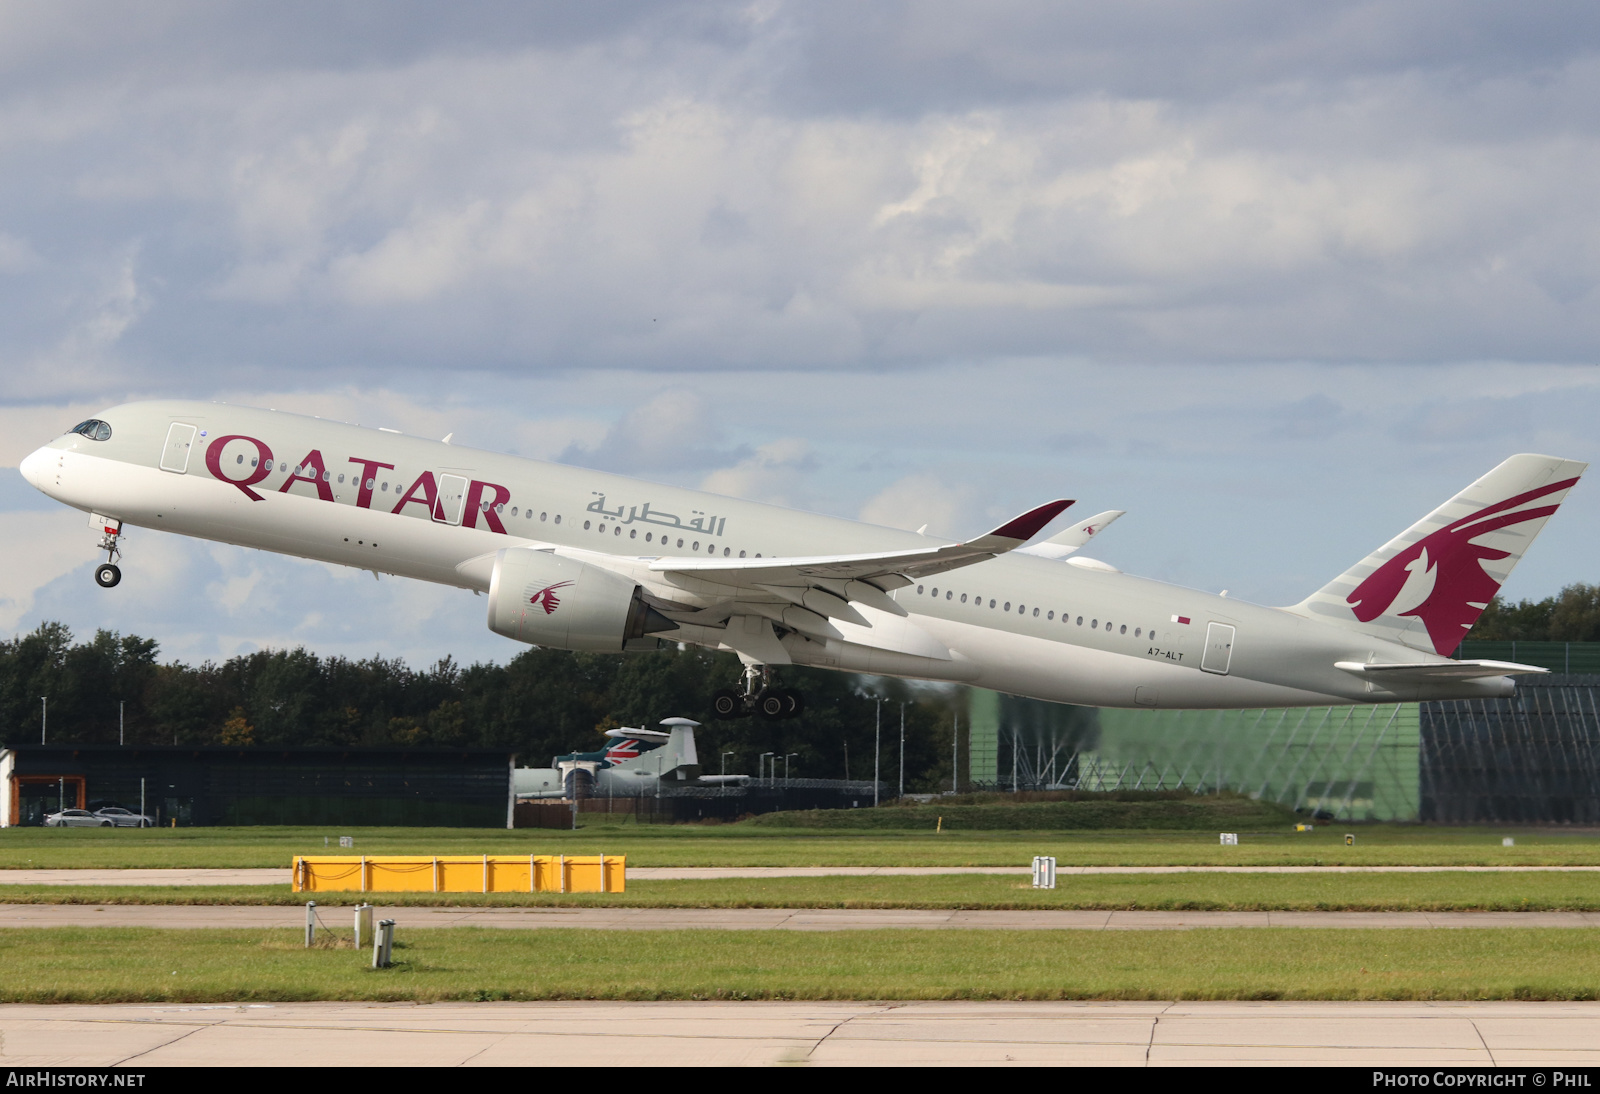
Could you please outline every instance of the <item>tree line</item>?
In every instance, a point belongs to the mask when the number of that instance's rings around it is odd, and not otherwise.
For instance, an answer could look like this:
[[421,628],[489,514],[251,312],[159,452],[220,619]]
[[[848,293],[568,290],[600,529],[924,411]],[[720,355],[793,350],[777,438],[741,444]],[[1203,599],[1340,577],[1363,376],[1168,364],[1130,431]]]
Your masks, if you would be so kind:
[[1565,587],[1556,595],[1537,601],[1526,599],[1513,603],[1494,598],[1467,636],[1467,640],[1587,642],[1600,641],[1600,586],[1577,583]]
[[0,744],[37,744],[43,730],[50,744],[148,745],[474,747],[505,749],[526,766],[546,766],[555,754],[599,748],[609,727],[654,725],[667,716],[687,716],[703,722],[696,739],[706,772],[755,773],[762,752],[788,756],[793,777],[844,778],[871,778],[875,722],[882,698],[882,778],[894,785],[898,775],[901,704],[905,703],[907,791],[945,789],[950,786],[952,715],[958,710],[965,745],[965,692],[911,688],[898,681],[796,667],[783,670],[783,683],[805,693],[806,712],[793,720],[712,719],[711,693],[739,682],[742,668],[734,655],[671,647],[645,653],[608,656],[529,647],[505,664],[460,665],[448,657],[420,671],[398,659],[322,657],[303,648],[259,651],[196,666],[160,660],[156,641],[104,630],[79,643],[62,623],[50,622],[0,645]]

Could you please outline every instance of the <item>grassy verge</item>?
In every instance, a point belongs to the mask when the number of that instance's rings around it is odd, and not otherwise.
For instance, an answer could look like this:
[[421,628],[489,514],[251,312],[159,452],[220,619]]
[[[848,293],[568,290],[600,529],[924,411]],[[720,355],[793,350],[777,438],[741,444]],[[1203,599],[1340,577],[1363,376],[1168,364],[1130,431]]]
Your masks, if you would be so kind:
[[[1239,847],[1222,847],[1210,832],[1040,831],[933,832],[932,825],[916,832],[779,829],[748,824],[662,827],[595,824],[577,831],[545,830],[364,828],[0,829],[0,868],[287,867],[295,854],[339,853],[337,836],[353,835],[357,854],[597,853],[627,855],[632,866],[1026,865],[1035,854],[1055,855],[1062,865],[1334,865],[1600,865],[1600,833],[1393,826],[1321,827],[1310,833],[1295,833],[1289,825],[1255,831],[1242,827]],[[1354,847],[1342,843],[1346,831],[1356,834]],[[1515,836],[1515,847],[1500,846],[1506,835]]]
[[1431,931],[1283,930],[1156,932],[869,931],[828,933],[703,931],[629,932],[625,944],[607,931],[402,930],[391,970],[371,970],[366,955],[347,948],[303,949],[294,931],[89,929],[0,930],[0,1002],[265,1002],[306,1000],[747,999],[1593,999],[1600,995],[1600,954],[1587,931],[1539,930]]
[[1010,804],[998,795],[999,800],[970,804],[938,803],[886,806],[874,809],[842,809],[777,812],[754,817],[747,822],[750,827],[874,831],[911,830],[939,827],[954,834],[980,830],[1035,831],[1091,830],[1242,831],[1293,828],[1298,818],[1285,806],[1231,794],[1206,796],[1150,795],[1144,800],[1119,800],[1102,794],[1088,800],[1026,801]]
[[370,901],[386,906],[533,907],[1072,909],[1388,911],[1507,911],[1600,910],[1600,880],[1585,874],[1463,874],[1293,875],[1092,875],[1060,878],[1056,890],[1034,890],[1024,876],[858,877],[633,881],[625,894],[431,894],[290,893],[287,886],[0,886],[0,903],[59,904],[299,905],[313,897],[321,906],[345,906]]

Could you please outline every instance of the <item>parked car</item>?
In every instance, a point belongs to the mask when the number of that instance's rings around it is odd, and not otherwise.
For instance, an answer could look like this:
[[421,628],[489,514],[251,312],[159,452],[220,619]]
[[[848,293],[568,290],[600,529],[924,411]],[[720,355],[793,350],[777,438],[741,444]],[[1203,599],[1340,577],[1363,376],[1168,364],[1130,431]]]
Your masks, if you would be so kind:
[[103,818],[84,809],[66,809],[46,816],[44,822],[45,826],[56,827],[81,826],[113,827],[115,822],[108,818]]
[[113,826],[122,827],[153,827],[155,823],[154,818],[147,815],[141,815],[120,806],[107,806],[94,811],[93,816],[112,821]]

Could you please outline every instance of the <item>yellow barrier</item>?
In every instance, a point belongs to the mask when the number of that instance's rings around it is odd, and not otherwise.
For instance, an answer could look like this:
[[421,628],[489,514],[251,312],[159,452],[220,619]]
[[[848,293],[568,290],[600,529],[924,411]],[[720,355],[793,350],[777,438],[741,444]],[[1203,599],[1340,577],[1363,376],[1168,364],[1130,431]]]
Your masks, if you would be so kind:
[[481,855],[477,856],[295,856],[293,863],[293,892],[338,891],[383,892],[586,892],[619,893],[626,891],[626,856]]

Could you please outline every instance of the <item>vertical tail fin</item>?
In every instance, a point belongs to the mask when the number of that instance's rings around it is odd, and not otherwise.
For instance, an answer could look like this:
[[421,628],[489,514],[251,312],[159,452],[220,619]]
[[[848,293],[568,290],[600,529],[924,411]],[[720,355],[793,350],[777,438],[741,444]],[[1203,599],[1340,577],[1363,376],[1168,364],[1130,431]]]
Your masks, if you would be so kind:
[[1550,456],[1523,454],[1512,456],[1290,611],[1444,655],[1453,652],[1588,465]]

